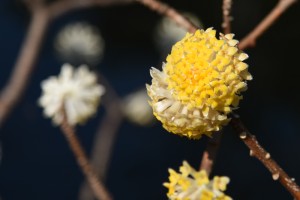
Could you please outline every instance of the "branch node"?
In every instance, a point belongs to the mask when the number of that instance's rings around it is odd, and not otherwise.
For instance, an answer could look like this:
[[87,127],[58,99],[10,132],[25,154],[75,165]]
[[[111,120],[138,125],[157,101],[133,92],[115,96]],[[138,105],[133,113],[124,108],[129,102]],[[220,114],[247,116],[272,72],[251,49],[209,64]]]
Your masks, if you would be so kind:
[[270,159],[271,156],[270,153],[267,153],[265,156],[266,159]]
[[243,132],[238,136],[242,139],[246,139],[247,137],[247,133],[245,132]]
[[250,156],[254,156],[254,154],[253,150],[250,150]]
[[276,181],[279,179],[280,175],[279,173],[276,173],[272,175],[273,180]]

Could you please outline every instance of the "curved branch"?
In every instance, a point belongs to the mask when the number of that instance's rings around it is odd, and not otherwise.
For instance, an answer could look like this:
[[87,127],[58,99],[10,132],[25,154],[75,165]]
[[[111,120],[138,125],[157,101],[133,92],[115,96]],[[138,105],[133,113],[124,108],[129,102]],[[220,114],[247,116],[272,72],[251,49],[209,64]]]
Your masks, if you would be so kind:
[[255,46],[256,42],[256,41],[272,24],[289,8],[292,4],[296,2],[296,0],[279,0],[278,4],[275,7],[257,26],[257,27],[252,30],[246,37],[242,39],[238,46],[239,46],[240,49],[246,49],[246,48]]
[[19,101],[30,79],[34,66],[35,61],[37,58],[44,34],[46,32],[47,26],[49,22],[49,16],[47,11],[42,7],[38,7],[33,13],[32,20],[30,24],[29,29],[17,60],[13,71],[11,76],[7,84],[3,89],[0,94],[0,127],[2,126],[5,120],[9,116],[10,112]]

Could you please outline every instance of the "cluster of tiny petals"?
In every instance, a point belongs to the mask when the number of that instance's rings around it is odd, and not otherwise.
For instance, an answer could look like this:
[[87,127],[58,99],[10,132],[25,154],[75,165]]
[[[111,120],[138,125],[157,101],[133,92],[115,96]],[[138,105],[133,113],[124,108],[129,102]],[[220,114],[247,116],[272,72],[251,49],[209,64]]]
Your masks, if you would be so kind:
[[73,23],[68,25],[61,30],[56,38],[55,43],[55,47],[59,54],[63,59],[67,61],[74,62],[78,60],[78,62],[81,61],[80,63],[87,63],[94,64],[100,61],[103,55],[104,51],[105,42],[101,35],[100,31],[95,27],[87,23],[83,22]]
[[216,31],[211,28],[205,30],[198,30],[193,34],[188,33],[184,38],[173,46],[171,54],[167,58],[167,63],[162,65],[164,70],[160,71],[154,68],[151,69],[152,82],[152,86],[147,86],[149,95],[152,101],[150,103],[153,108],[154,114],[163,124],[164,128],[173,133],[195,139],[200,138],[203,134],[210,135],[214,131],[220,130],[222,126],[227,124],[229,120],[227,116],[231,111],[237,107],[242,97],[240,93],[247,89],[246,81],[253,79],[248,70],[248,65],[242,61],[249,57],[237,48],[238,41],[233,38],[234,34],[220,35],[220,40],[215,37]]
[[53,76],[42,82],[42,89],[43,93],[39,100],[39,104],[44,108],[44,114],[45,116],[53,119],[54,124],[58,125],[62,123],[63,118],[62,111],[62,107],[64,107],[66,114],[68,122],[71,125],[81,124],[85,122],[91,116],[96,113],[100,98],[104,93],[105,90],[104,87],[98,84],[96,75],[90,71],[87,66],[83,65],[75,69],[70,64],[64,64],[62,67],[61,72],[58,77]]
[[169,182],[163,184],[168,190],[167,196],[171,200],[232,200],[229,196],[225,195],[224,192],[229,182],[229,177],[222,177],[216,176],[210,181],[205,170],[197,171],[190,166],[185,160],[180,168],[178,173],[172,169],[169,169],[170,176],[169,177]]

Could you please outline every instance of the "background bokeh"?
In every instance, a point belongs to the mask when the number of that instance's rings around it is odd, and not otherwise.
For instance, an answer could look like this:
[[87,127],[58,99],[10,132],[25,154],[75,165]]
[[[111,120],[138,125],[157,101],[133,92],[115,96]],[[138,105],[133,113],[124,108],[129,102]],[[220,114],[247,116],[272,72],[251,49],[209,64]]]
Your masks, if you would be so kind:
[[[111,83],[120,96],[124,96],[150,82],[149,67],[154,66],[159,67],[163,60],[153,42],[153,31],[161,16],[138,4],[131,5],[86,9],[66,14],[51,23],[44,42],[29,86],[22,100],[0,131],[0,140],[3,154],[0,166],[0,195],[3,200],[77,200],[78,191],[84,178],[63,136],[57,128],[52,126],[51,121],[42,117],[42,109],[37,106],[37,100],[41,93],[40,82],[49,76],[58,74],[62,63],[55,53],[53,44],[55,36],[68,23],[78,21],[87,21],[100,29],[106,45],[103,60],[97,67]],[[245,93],[238,112],[250,130],[283,168],[300,184],[300,136],[299,132],[300,116],[300,87],[299,82],[300,66],[299,61],[300,31],[299,26],[300,12],[299,3],[291,7],[257,42],[256,47],[246,51],[249,55],[249,70],[255,79],[249,83],[249,90]],[[195,142],[163,131],[160,123],[150,127],[141,127],[124,121],[118,133],[106,183],[116,200],[155,200],[166,199],[166,190],[161,184],[167,180],[169,167],[177,169],[185,159],[194,167],[198,168],[207,137]],[[235,199],[250,200],[281,199],[293,199],[278,182],[273,181],[268,171],[255,159],[249,156],[249,151],[230,128],[226,126],[213,174],[230,176],[231,180],[227,193]],[[0,0],[0,89],[7,82],[16,59],[30,20],[30,14],[19,0]],[[237,1],[233,5],[233,16],[232,29],[238,39],[246,35],[278,2],[274,0],[267,1],[251,0]],[[220,31],[222,19],[220,0],[202,1],[185,0],[187,1],[174,0],[167,2],[178,10],[194,12],[206,27],[213,27]],[[78,127],[78,136],[86,150],[90,152],[96,128],[104,113],[103,108],[99,108],[98,115],[87,123],[85,127]]]

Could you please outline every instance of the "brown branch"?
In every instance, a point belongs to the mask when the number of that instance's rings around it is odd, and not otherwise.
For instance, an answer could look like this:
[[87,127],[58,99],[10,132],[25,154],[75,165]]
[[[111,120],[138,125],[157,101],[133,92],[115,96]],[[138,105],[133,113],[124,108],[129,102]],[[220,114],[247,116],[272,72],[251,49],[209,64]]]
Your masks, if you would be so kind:
[[87,157],[77,137],[75,131],[72,126],[69,125],[65,111],[64,107],[62,110],[63,116],[63,121],[61,125],[61,129],[66,138],[73,153],[77,161],[77,162],[89,183],[94,193],[95,197],[99,200],[110,200],[112,199],[103,184],[98,178],[89,162]]
[[246,37],[242,39],[238,46],[239,46],[240,49],[246,49],[246,48],[255,46],[256,42],[256,41],[272,24],[289,8],[292,4],[296,2],[296,0],[279,0],[279,1],[272,11],[258,24],[256,28],[253,29]]
[[239,135],[243,142],[247,145],[250,150],[250,155],[255,157],[262,162],[263,165],[271,172],[272,176],[272,177],[275,181],[278,180],[290,193],[296,200],[300,200],[300,189],[299,187],[294,180],[289,177],[286,173],[271,157],[270,153],[267,152],[258,142],[255,136],[250,133],[242,122],[239,116],[235,114],[234,113],[231,122],[231,124],[235,130]]
[[49,16],[46,10],[42,7],[38,7],[33,13],[32,19],[30,24],[29,29],[14,68],[11,76],[7,84],[3,89],[0,94],[0,127],[2,126],[5,120],[8,116],[10,112],[19,101],[25,89],[28,84],[32,72],[34,68],[34,63],[37,57],[42,41],[44,34],[46,31],[49,20]]
[[[100,124],[96,133],[95,136],[93,147],[91,155],[91,162],[95,170],[96,175],[102,180],[105,180],[111,156],[112,156],[112,151],[115,139],[117,135],[117,132],[122,121],[123,117],[120,107],[120,100],[118,96],[112,87],[109,83],[100,73],[99,78],[101,82],[105,87],[107,91],[102,100],[104,107],[106,110],[106,114],[103,120],[101,120]],[[93,200],[92,192],[87,182],[84,182],[80,189],[79,196],[79,200]]]
[[231,12],[232,0],[223,0],[222,13],[223,11],[223,21],[222,25],[223,31],[226,35],[227,34],[231,32],[231,18],[230,14]]
[[162,15],[164,15],[168,17],[178,24],[180,26],[186,29],[188,32],[193,33],[198,29],[194,24],[182,15],[175,10],[175,9],[164,3],[156,0],[136,0],[136,1],[157,12]]
[[200,170],[204,170],[206,171],[208,176],[209,176],[213,168],[217,154],[221,141],[222,135],[222,131],[218,131],[220,132],[215,132],[212,137],[212,138],[209,139],[206,149],[203,154],[202,159],[200,166]]

